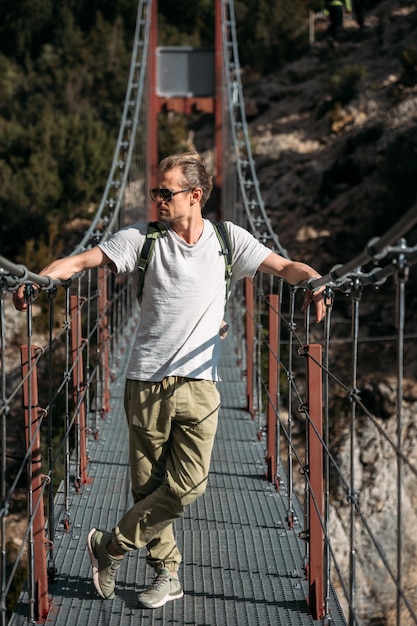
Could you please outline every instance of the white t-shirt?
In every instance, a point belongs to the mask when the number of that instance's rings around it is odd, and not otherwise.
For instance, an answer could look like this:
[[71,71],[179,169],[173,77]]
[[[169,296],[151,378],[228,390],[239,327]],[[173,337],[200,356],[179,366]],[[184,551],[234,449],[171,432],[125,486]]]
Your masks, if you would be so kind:
[[[207,380],[219,380],[218,365],[220,354],[220,342],[219,329],[224,315],[225,295],[225,261],[218,238],[210,221],[205,219],[203,233],[196,244],[190,245],[180,238],[167,224],[167,236],[157,239],[144,279],[141,307],[141,316],[127,373],[129,379],[160,382],[164,377],[174,375]],[[144,243],[147,229],[147,223],[138,223],[121,230],[99,246],[114,264],[118,273],[137,272],[142,247]],[[225,222],[233,248],[233,283],[244,277],[253,277],[259,266],[272,251],[260,243],[246,230],[230,222]]]

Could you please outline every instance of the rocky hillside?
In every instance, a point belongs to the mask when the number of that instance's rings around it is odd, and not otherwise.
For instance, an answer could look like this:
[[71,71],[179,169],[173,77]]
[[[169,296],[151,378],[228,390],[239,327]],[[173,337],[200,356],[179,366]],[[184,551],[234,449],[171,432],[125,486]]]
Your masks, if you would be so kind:
[[[372,237],[381,235],[406,211],[417,204],[417,3],[404,0],[369,1],[365,29],[361,32],[352,17],[345,16],[344,29],[337,46],[329,47],[326,36],[327,23],[325,15],[316,18],[316,42],[305,56],[266,80],[246,76],[245,91],[258,175],[265,204],[281,241],[291,257],[305,259],[325,274],[336,264],[346,263],[360,253]],[[378,292],[371,287],[361,306],[361,331],[370,340],[361,345],[360,386],[366,406],[377,416],[386,434],[396,441],[395,402],[396,398],[395,357],[395,319],[394,300],[386,297],[388,285]],[[397,541],[395,456],[382,435],[364,418],[357,429],[356,477],[362,509],[394,566]],[[392,626],[395,622],[395,590],[375,557],[368,558],[369,548],[365,536],[357,532],[358,582],[357,599],[363,626]],[[405,347],[404,453],[417,468],[417,429],[414,422],[417,405],[417,364],[415,358],[417,269],[414,265],[407,288],[407,328],[412,337]],[[417,480],[415,475],[406,473],[402,502],[406,525],[402,537],[404,553],[410,556],[403,565],[403,586],[417,607],[417,547],[414,530],[417,525]],[[332,337],[346,337],[346,343],[332,352],[332,359],[342,379],[349,385],[348,362],[350,358],[350,300],[341,296],[335,302],[336,322]],[[350,522],[345,491],[333,493],[332,524],[335,551],[347,564]],[[349,436],[342,414],[334,437],[339,449],[338,460],[345,472],[349,473]],[[410,245],[416,245],[417,234],[416,229],[406,237]],[[404,618],[403,626],[413,623]]]
[[273,77],[247,84],[248,118],[251,122],[258,173],[262,183],[263,198],[277,226],[277,231],[292,255],[302,253],[318,260],[322,270],[326,270],[332,262],[342,262],[362,250],[369,237],[382,234],[416,199],[415,173],[417,166],[417,3],[406,0],[387,0],[378,3],[367,16],[365,30],[361,33],[351,17],[345,16],[344,31],[336,48],[328,48],[326,37],[327,21],[324,16],[316,20],[316,43],[308,54]]
[[[362,252],[371,238],[382,235],[407,211],[417,204],[417,3],[406,0],[386,0],[369,2],[375,6],[367,15],[365,28],[361,33],[351,15],[345,16],[344,29],[337,46],[331,49],[326,41],[327,18],[319,15],[316,21],[316,42],[305,56],[275,75],[262,80],[247,76],[244,90],[253,141],[253,149],[264,202],[281,242],[291,257],[305,260],[325,274],[336,264],[343,264]],[[377,309],[378,295],[374,294],[366,312],[368,317],[376,316],[382,330],[391,331],[394,325],[392,309]],[[417,304],[417,270],[409,278],[408,320],[412,325]],[[407,236],[408,245],[416,245],[417,228]],[[343,313],[343,305],[339,302],[338,311]]]

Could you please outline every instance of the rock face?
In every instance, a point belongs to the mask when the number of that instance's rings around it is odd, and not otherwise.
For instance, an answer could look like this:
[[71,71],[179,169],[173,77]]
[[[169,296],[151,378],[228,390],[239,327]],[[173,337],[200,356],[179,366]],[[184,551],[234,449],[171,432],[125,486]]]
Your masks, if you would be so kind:
[[[397,570],[397,559],[398,541],[401,546],[402,588],[412,607],[417,607],[417,544],[415,531],[417,520],[417,480],[415,472],[417,465],[416,443],[417,435],[415,416],[417,405],[415,401],[404,405],[402,419],[403,434],[401,452],[407,459],[401,470],[401,488],[397,486],[398,474],[396,448],[398,423],[395,416],[389,417],[382,427],[380,420],[376,420],[377,427],[368,419],[363,419],[357,428],[353,452],[355,479],[360,514],[356,513],[354,517],[354,541],[356,564],[356,605],[363,624],[375,624],[388,625],[396,623],[396,589],[391,577],[382,562],[381,552],[395,577]],[[347,571],[350,557],[351,511],[345,493],[340,489],[332,498],[331,525],[333,549]],[[338,450],[337,455],[339,466],[344,475],[350,476],[350,441],[347,437]],[[401,624],[414,624],[404,606]],[[362,515],[373,537],[372,542],[361,520]],[[383,394],[394,392],[393,388],[381,390]]]
[[[304,57],[265,80],[248,79],[244,85],[258,179],[268,213],[284,248],[291,257],[309,262],[325,274],[336,264],[343,264],[362,252],[370,238],[381,235],[413,206],[417,206],[417,2],[389,0],[369,3],[365,29],[361,32],[352,18],[345,17],[344,30],[337,47],[328,48],[325,17],[316,19],[316,42]],[[349,590],[350,539],[353,535],[356,578],[355,602],[362,626],[391,626],[396,623],[397,590],[381,558],[397,576],[397,550],[401,546],[401,586],[415,612],[417,605],[417,378],[416,347],[417,265],[412,266],[406,289],[406,340],[404,348],[404,385],[400,441],[397,402],[396,306],[394,281],[377,291],[371,287],[365,289],[360,303],[359,392],[366,411],[357,406],[353,437],[350,432],[351,408],[342,389],[333,388],[331,438],[339,468],[349,478],[352,466],[359,510],[352,519],[347,490],[336,478],[331,487],[331,519],[332,547],[341,563]],[[347,387],[351,388],[350,300],[340,295],[335,299],[331,365]],[[416,623],[402,601],[401,626]],[[396,446],[399,442],[404,462],[398,479]],[[376,548],[363,528],[362,515],[377,542]],[[407,235],[407,244],[416,246],[417,229]]]
[[[352,20],[345,20],[345,30],[338,47],[329,50],[325,37],[326,24],[319,22],[317,43],[304,58],[287,66],[276,76],[245,85],[257,170],[261,183],[263,198],[279,235],[288,251],[295,256],[301,253],[320,265],[319,269],[327,270],[330,263],[343,261],[361,251],[369,238],[383,233],[415,200],[415,187],[412,183],[412,174],[417,165],[416,145],[417,95],[416,82],[417,60],[407,62],[414,65],[413,79],[405,59],[417,54],[416,47],[417,13],[415,3],[392,1],[379,2],[367,19],[368,27],[361,35]],[[305,235],[306,227],[316,231],[316,237],[307,239]],[[340,248],[341,239],[346,245]]]

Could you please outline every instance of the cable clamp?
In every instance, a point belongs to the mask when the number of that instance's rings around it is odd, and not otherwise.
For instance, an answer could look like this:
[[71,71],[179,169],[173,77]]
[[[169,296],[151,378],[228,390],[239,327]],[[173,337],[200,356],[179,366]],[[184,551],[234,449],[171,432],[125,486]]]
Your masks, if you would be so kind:
[[385,249],[378,253],[375,247],[374,247],[380,240],[380,238],[376,237],[370,240],[367,245],[365,249],[369,257],[373,260],[379,260],[383,258],[387,255],[388,250],[386,249]]
[[353,504],[358,504],[359,500],[359,496],[360,492],[357,490],[349,490],[347,497],[347,501],[352,503]]

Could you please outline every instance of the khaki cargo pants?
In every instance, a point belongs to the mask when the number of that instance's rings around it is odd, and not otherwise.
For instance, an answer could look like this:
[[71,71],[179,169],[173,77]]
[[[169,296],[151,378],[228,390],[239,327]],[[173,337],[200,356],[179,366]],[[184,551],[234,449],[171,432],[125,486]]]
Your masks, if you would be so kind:
[[125,409],[129,427],[129,456],[131,471],[132,491],[135,504],[120,520],[113,532],[112,542],[118,551],[128,551],[146,546],[148,551],[147,562],[157,571],[162,565],[176,571],[182,559],[174,538],[173,521],[183,514],[184,508],[205,492],[206,488],[213,445],[217,426],[220,398],[215,382],[171,376],[158,383],[127,380],[125,388]]

